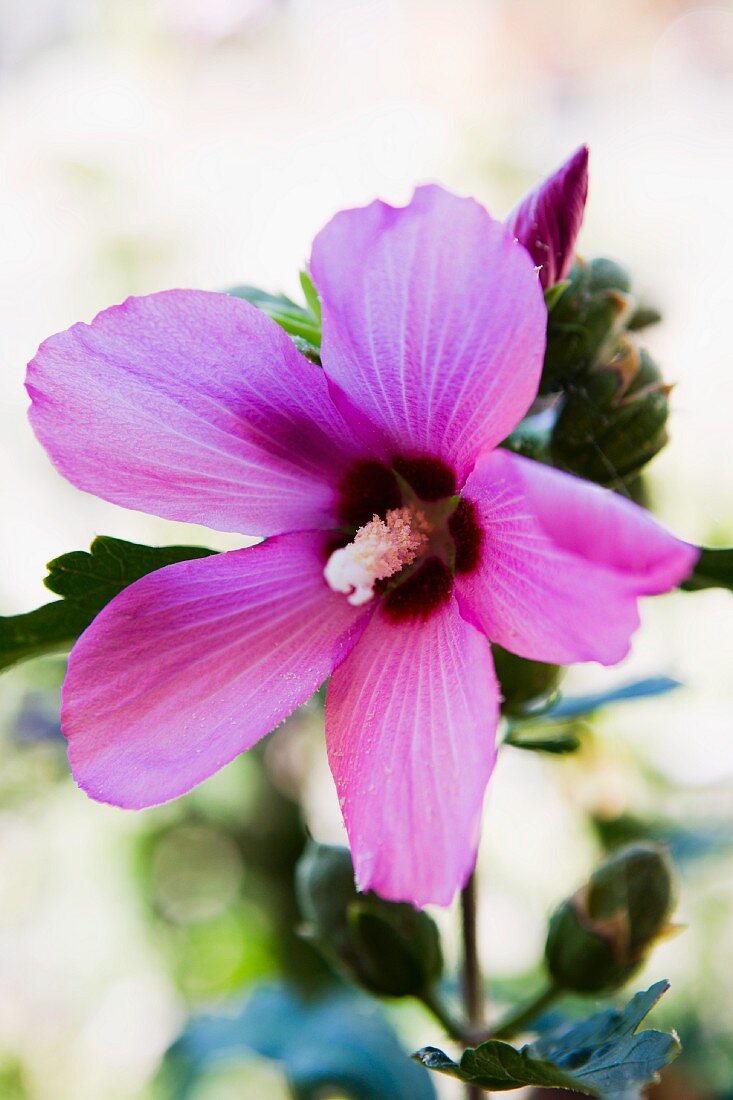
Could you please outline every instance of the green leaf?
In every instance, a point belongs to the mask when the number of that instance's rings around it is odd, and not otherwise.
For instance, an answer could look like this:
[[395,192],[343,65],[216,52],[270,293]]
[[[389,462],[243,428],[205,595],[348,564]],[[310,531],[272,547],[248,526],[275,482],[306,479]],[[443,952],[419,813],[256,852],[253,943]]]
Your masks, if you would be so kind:
[[664,980],[632,998],[625,1008],[604,1010],[579,1023],[552,1032],[536,1042],[519,1050],[501,1041],[491,1040],[464,1051],[458,1064],[436,1048],[425,1048],[412,1056],[426,1067],[488,1090],[505,1091],[529,1085],[552,1087],[585,1093],[603,1100],[641,1100],[643,1088],[657,1080],[657,1073],[680,1052],[677,1036],[652,1030],[637,1031],[640,1025],[669,986]]
[[96,615],[113,597],[130,584],[148,574],[167,565],[211,555],[216,552],[203,547],[187,546],[154,547],[132,543],[107,536],[98,536],[93,542],[89,551],[73,551],[51,561],[48,565],[48,575],[43,582],[51,591],[90,610]]
[[634,341],[626,337],[618,340],[612,354],[605,355],[567,392],[553,428],[550,449],[553,464],[573,474],[611,487],[624,489],[627,481],[638,476],[644,467],[667,443],[666,426],[669,414],[669,388],[664,381],[660,368],[644,348],[639,348]]
[[544,295],[545,303],[548,313],[551,312],[554,306],[570,285],[570,280],[566,279],[556,283],[544,290]]
[[637,332],[647,328],[660,322],[662,318],[661,312],[654,307],[641,303],[636,308],[626,325],[630,331]]
[[530,1085],[564,1088],[581,1091],[583,1087],[551,1063],[534,1057],[527,1046],[518,1051],[509,1044],[499,1040],[488,1040],[477,1047],[465,1050],[458,1064],[437,1048],[427,1047],[417,1052],[413,1057],[427,1068],[444,1073],[468,1084],[475,1084],[486,1090],[506,1091]]
[[701,548],[701,554],[690,576],[680,586],[683,590],[692,591],[718,587],[733,590],[733,548]]
[[309,309],[299,305],[285,295],[273,295],[249,285],[239,285],[227,290],[227,294],[244,299],[268,315],[290,335],[306,342],[306,345],[317,353],[320,348],[321,338],[321,328],[320,317]]
[[609,261],[598,259],[586,263],[578,260],[568,275],[567,285],[563,293],[553,300],[548,314],[546,350],[539,393],[543,395],[563,391],[569,386],[573,388],[596,363],[604,361],[612,355],[617,341],[635,307],[634,299],[628,292],[628,280],[621,268]]
[[69,647],[107,603],[126,587],[146,574],[173,563],[207,556],[215,552],[205,548],[189,546],[150,547],[100,535],[94,541],[89,551],[73,551],[50,561],[44,585],[64,599],[41,606],[28,613],[14,616],[0,617],[0,670],[26,659]]
[[623,1010],[613,1008],[596,1013],[588,1019],[561,1031],[554,1032],[535,1043],[532,1048],[539,1056],[547,1058],[570,1074],[585,1091],[593,1093],[605,1100],[641,1100],[645,1087],[658,1080],[658,1073],[680,1053],[681,1047],[677,1035],[651,1030],[638,1031],[639,1026],[669,987],[668,981],[659,981],[645,991],[637,993]]

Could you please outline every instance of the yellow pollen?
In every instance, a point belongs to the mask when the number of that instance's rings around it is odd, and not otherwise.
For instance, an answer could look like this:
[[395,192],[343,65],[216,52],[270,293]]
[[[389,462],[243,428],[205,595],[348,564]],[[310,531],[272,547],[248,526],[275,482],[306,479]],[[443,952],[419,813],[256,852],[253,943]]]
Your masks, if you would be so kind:
[[324,569],[325,578],[332,590],[347,594],[348,602],[356,607],[367,602],[374,596],[374,586],[377,581],[393,576],[404,567],[413,563],[428,542],[432,527],[422,512],[403,507],[387,511],[384,521],[375,514],[372,520],[357,531],[353,541],[345,547],[338,549],[332,553]]

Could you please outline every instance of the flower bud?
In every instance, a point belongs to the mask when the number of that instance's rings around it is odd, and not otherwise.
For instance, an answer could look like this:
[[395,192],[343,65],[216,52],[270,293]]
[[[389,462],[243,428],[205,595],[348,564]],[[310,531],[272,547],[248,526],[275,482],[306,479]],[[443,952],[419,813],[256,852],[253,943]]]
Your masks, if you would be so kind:
[[407,904],[389,902],[372,893],[357,894],[350,854],[346,848],[323,845],[310,841],[299,863],[296,874],[296,888],[302,914],[306,923],[305,934],[349,977],[372,993],[387,996],[419,996],[431,988],[442,972],[442,953],[437,926],[427,914]]
[[629,292],[629,281],[626,272],[614,262],[601,258],[587,263],[578,260],[569,274],[567,286],[551,307],[548,317],[547,344],[540,388],[540,394],[557,393],[570,383],[576,383],[598,362],[611,355],[617,339],[633,311],[634,301]]
[[545,949],[546,962],[552,978],[558,987],[572,992],[588,994],[614,990],[625,983],[641,965],[654,942],[669,931],[669,916],[674,903],[672,868],[665,848],[648,843],[637,843],[621,849],[604,862],[577,893],[560,904],[550,919]]
[[503,701],[502,712],[508,715],[526,715],[538,709],[555,695],[564,671],[560,666],[522,658],[494,644],[492,649],[496,673]]
[[564,278],[573,260],[575,242],[582,223],[588,188],[588,148],[582,145],[563,165],[524,198],[506,219],[507,228],[528,250],[539,270],[540,281],[543,288],[548,288]]
[[610,484],[637,475],[667,442],[666,423],[668,416],[670,387],[664,383],[660,370],[646,350],[637,346],[630,337],[621,337],[613,358],[589,371],[578,385],[567,395],[554,427],[551,442],[552,462],[564,469],[602,484]]
[[629,272],[614,260],[604,257],[597,257],[587,262],[588,278],[588,284],[591,292],[610,291],[617,291],[627,294],[631,293],[631,278]]

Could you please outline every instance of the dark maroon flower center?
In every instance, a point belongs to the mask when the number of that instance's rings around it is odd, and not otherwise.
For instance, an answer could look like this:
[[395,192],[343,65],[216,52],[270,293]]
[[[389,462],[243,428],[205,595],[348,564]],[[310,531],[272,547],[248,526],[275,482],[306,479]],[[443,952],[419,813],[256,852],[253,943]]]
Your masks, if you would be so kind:
[[455,551],[454,569],[456,574],[468,574],[478,567],[480,560],[483,537],[483,531],[479,523],[476,506],[473,502],[465,498],[461,498],[455,510],[449,519],[448,524],[449,531],[454,543]]
[[425,619],[451,597],[455,574],[467,574],[479,565],[483,534],[474,504],[456,494],[455,472],[442,460],[426,456],[398,456],[393,459],[391,466],[372,460],[356,462],[346,475],[340,488],[338,515],[343,529],[329,546],[329,553],[352,542],[357,532],[371,523],[376,516],[383,520],[392,510],[410,508],[430,522],[431,534],[418,558],[393,575],[377,581],[372,591],[381,598],[386,612],[392,620]]

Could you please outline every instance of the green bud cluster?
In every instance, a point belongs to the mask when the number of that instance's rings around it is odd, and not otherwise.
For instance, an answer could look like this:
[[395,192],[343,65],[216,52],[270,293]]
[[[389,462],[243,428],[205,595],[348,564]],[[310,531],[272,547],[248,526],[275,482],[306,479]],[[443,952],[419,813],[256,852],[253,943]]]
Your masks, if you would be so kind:
[[586,372],[613,354],[616,342],[634,311],[634,300],[630,292],[630,282],[627,274],[620,266],[608,260],[600,258],[589,262],[577,261],[570,273],[563,289],[554,295],[548,317],[547,343],[540,389],[541,394],[557,393],[580,381]]
[[659,319],[657,312],[637,303],[627,271],[614,262],[600,257],[587,263],[577,261],[564,285],[554,288],[548,301],[547,347],[540,389],[542,395],[561,395],[560,409],[549,441],[549,459],[557,467],[611,487],[636,476],[666,443],[669,386],[664,383],[659,368],[645,349],[639,346],[636,332]]
[[637,843],[621,849],[598,867],[589,880],[576,894],[561,903],[551,917],[545,948],[545,958],[555,988],[582,994],[609,992],[623,985],[641,965],[653,944],[670,930],[669,918],[674,904],[673,874],[668,855],[663,847],[648,843]]
[[614,356],[605,364],[588,372],[581,388],[568,393],[555,425],[551,442],[551,453],[555,465],[603,484],[634,476],[660,451],[667,441],[666,425],[670,387],[663,382],[660,370],[646,350],[638,347],[629,337],[622,337],[618,342]]
[[319,844],[310,841],[300,861],[296,873],[296,890],[305,925],[302,932],[349,978],[372,993],[383,996],[425,996],[442,974],[443,962],[439,933],[434,921],[425,913],[407,904],[389,902],[372,893],[357,893],[351,857],[346,848]]
[[[639,475],[647,464],[666,444],[670,386],[664,382],[659,368],[636,334],[661,318],[657,312],[636,299],[627,270],[607,257],[576,261],[567,278],[544,292],[548,313],[546,349],[539,391],[540,400],[502,444],[506,449],[619,491],[644,504],[644,485]],[[522,717],[537,711],[558,689],[562,671],[555,666],[524,660],[493,647],[503,700],[502,711],[509,717]]]

